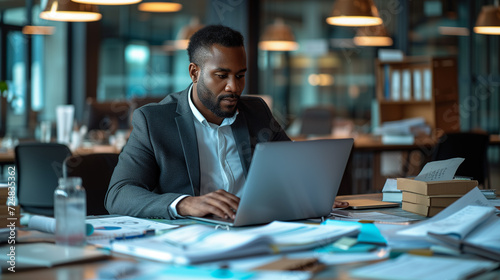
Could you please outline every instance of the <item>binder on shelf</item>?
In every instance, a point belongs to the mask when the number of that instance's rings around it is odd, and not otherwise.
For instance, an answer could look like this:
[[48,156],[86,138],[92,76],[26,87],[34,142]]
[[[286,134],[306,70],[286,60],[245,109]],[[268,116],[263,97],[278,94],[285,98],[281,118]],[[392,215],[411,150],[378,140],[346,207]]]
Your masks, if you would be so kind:
[[406,69],[402,70],[402,89],[401,93],[402,97],[402,100],[407,101],[411,100],[412,99],[411,88],[411,73],[409,69]]
[[390,79],[390,66],[386,64],[385,66],[384,64],[384,97],[386,100],[390,100]]
[[422,73],[420,69],[418,68],[413,70],[413,99],[416,101],[420,101],[423,99],[422,92]]
[[394,101],[399,101],[401,98],[401,74],[399,70],[393,70],[391,74],[391,100]]
[[423,99],[427,101],[433,100],[432,99],[432,75],[431,70],[426,68],[426,69],[423,70]]

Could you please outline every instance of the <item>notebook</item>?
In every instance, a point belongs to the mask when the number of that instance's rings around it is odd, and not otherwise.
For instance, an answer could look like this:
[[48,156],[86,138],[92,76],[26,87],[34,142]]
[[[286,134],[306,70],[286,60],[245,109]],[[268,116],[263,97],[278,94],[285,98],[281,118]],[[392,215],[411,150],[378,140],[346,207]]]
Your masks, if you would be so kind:
[[194,219],[231,226],[243,226],[268,223],[277,220],[283,221],[307,219],[328,216],[334,203],[353,144],[353,139],[336,139],[290,142],[269,142],[257,144],[246,180],[238,209],[234,220],[225,220],[214,216],[208,217],[188,217]]
[[370,199],[353,199],[351,200],[347,199],[342,201],[346,201],[350,204],[348,208],[355,209],[374,209],[378,208],[395,207],[399,207],[400,205],[399,203],[393,202],[388,202]]
[[[94,249],[75,247],[71,247],[59,246],[54,244],[44,243],[31,243],[27,244],[17,244],[14,246],[5,246],[0,248],[0,259],[2,262],[2,269],[6,270],[14,265],[15,269],[41,267],[52,267],[57,265],[85,261],[91,261],[109,258],[109,253],[107,252]],[[13,264],[11,263],[12,259],[11,256],[15,256]],[[15,251],[11,249],[15,247]]]

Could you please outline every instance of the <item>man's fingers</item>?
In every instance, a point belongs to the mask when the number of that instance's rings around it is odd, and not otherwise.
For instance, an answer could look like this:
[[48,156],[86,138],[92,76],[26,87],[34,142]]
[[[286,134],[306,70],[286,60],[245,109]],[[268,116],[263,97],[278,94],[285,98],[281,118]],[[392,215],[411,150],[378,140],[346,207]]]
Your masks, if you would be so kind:
[[229,193],[222,190],[219,190],[202,196],[194,197],[187,197],[179,202],[177,206],[177,210],[179,214],[184,216],[188,215],[193,216],[204,216],[208,214],[213,214],[222,218],[230,218],[234,219],[235,215],[235,211],[237,210],[239,202],[239,198],[234,195]]
[[337,201],[337,199],[334,203],[334,207],[337,208],[344,208],[349,206],[349,203],[344,201]]

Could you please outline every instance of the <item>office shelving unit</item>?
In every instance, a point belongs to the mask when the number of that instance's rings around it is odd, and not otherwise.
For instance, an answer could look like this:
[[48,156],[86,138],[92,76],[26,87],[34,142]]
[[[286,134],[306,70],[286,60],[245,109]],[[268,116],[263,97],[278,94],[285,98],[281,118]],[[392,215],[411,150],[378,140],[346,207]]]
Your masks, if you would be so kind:
[[423,117],[428,125],[433,129],[441,129],[446,132],[459,131],[460,127],[458,93],[457,60],[453,57],[407,57],[400,61],[376,61],[376,92],[379,110],[379,123],[417,117]]

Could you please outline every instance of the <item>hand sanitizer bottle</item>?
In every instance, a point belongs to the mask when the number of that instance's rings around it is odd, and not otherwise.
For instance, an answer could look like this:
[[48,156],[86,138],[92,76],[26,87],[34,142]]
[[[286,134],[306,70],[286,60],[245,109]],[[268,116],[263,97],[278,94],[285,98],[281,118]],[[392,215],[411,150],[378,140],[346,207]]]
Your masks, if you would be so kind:
[[56,225],[56,245],[73,246],[84,246],[86,238],[86,226],[85,222],[86,212],[86,195],[85,190],[82,186],[82,180],[78,177],[59,178],[59,184],[54,193],[54,201]]

